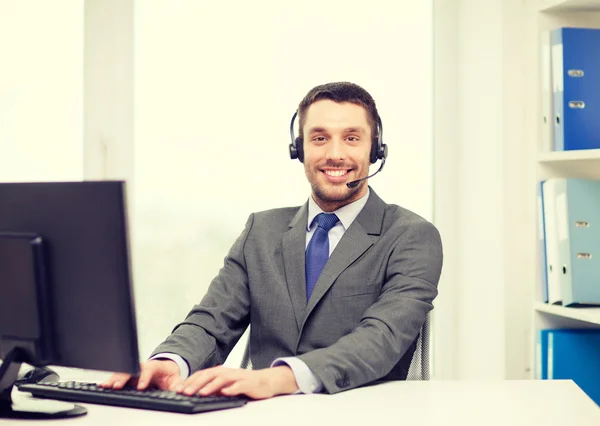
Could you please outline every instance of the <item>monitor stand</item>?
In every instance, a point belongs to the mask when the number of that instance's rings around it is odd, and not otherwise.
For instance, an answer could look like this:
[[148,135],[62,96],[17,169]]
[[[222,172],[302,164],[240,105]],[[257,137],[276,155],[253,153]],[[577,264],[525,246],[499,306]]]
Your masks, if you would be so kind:
[[16,402],[12,400],[11,394],[21,365],[27,358],[24,351],[19,348],[14,348],[8,353],[0,367],[0,419],[4,418],[23,419],[56,419],[80,416],[87,414],[87,410],[81,406],[60,401],[40,399],[29,399],[25,398],[21,401]]

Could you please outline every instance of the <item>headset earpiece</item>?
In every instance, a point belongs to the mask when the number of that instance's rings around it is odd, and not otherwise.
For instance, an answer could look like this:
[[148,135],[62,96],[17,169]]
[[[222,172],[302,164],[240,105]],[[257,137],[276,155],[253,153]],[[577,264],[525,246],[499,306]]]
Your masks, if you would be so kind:
[[301,137],[296,137],[295,141],[295,145],[297,152],[297,157],[300,162],[303,163],[304,159],[303,144],[303,138]]
[[302,163],[304,159],[303,152],[303,142],[301,137],[295,137],[294,132],[294,122],[297,115],[297,110],[293,115],[290,124],[290,133],[291,143],[289,144],[289,148],[290,158],[293,160],[297,159]]
[[290,158],[293,160],[298,158],[298,153],[296,145],[294,143],[290,143],[292,144],[289,144],[289,148]]
[[379,151],[378,141],[374,140],[373,140],[371,144],[370,157],[370,163],[372,164],[376,162],[378,157]]
[[383,160],[387,157],[388,151],[387,145],[383,143],[383,129],[381,120],[378,116],[377,121],[378,126],[377,131],[377,138],[374,138],[372,144],[370,154],[370,160],[371,164],[375,163],[378,160]]

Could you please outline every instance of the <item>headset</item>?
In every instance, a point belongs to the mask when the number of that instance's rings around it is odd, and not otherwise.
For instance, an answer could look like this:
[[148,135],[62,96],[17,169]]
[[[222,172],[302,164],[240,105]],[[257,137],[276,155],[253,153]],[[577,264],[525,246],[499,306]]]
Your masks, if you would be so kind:
[[[384,163],[388,153],[387,145],[383,143],[383,129],[382,122],[379,116],[377,116],[377,131],[378,135],[376,139],[374,137],[373,139],[370,152],[370,163],[372,164],[379,160],[383,160]],[[294,127],[295,120],[299,111],[295,111],[292,117],[290,125],[290,132],[291,142],[289,146],[289,152],[292,160],[297,159],[302,163],[304,161],[303,144],[303,138],[299,136],[295,138]]]

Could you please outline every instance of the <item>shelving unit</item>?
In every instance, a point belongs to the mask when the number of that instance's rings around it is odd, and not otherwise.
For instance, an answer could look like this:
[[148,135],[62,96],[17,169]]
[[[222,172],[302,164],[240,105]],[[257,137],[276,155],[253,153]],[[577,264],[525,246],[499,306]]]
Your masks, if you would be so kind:
[[[562,164],[567,163],[575,165],[580,165],[580,163],[589,162],[595,164],[596,166],[600,165],[600,149],[592,149],[594,150],[576,151],[566,151],[548,152],[540,154],[538,160],[541,163],[550,165],[555,164]],[[600,171],[597,172],[600,176]]]
[[539,177],[544,179],[550,177],[571,177],[600,180],[600,149],[592,149],[594,150],[576,151],[548,152],[540,153],[538,157],[539,173]]
[[[545,320],[550,326],[592,328],[600,327],[600,308],[571,308],[539,302],[534,303],[534,309],[538,315],[544,315]],[[559,323],[564,325],[559,326]]]
[[577,11],[595,11],[600,10],[600,6],[598,5],[598,1],[592,0],[540,0],[539,11],[542,12],[554,12]]
[[[530,93],[536,95],[537,115],[529,136],[537,135],[539,149],[535,162],[537,181],[555,177],[568,177],[600,180],[600,149],[577,151],[554,152],[549,150],[548,144],[541,140],[543,134],[541,95],[542,82],[541,77],[542,64],[540,57],[542,39],[540,34],[561,27],[577,27],[600,28],[600,0],[538,0],[532,10],[536,43],[534,53],[532,48],[530,53],[536,57],[529,62],[529,67],[535,68],[535,76],[530,77],[529,81],[535,88]],[[538,289],[540,273],[538,269],[533,307],[532,345],[534,348],[537,333],[540,329],[551,328],[600,328],[600,308],[570,308],[542,303]],[[535,250],[539,257],[539,246]],[[532,366],[537,362],[533,359]],[[534,62],[538,68],[533,67]],[[532,350],[533,356],[536,350]]]

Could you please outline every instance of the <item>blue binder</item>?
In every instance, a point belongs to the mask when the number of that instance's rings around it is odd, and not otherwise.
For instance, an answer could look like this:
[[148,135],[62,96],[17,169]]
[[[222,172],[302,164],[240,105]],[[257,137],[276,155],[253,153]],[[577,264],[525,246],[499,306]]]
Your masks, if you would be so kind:
[[556,180],[555,206],[559,256],[559,264],[561,268],[560,283],[562,302],[563,306],[600,305],[600,181],[570,178]]
[[552,84],[552,70],[551,53],[552,49],[551,36],[551,31],[542,31],[540,35],[540,79],[541,83],[540,87],[541,103],[541,122],[539,146],[539,152],[548,152],[553,151],[554,144],[553,139],[554,117],[552,97],[553,97]]
[[547,361],[548,357],[547,344],[547,338],[549,330],[542,329],[538,331],[536,338],[535,377],[534,375],[534,379],[548,380]]
[[545,344],[541,344],[543,365],[541,378],[550,380],[571,379],[597,404],[600,405],[600,330],[594,329],[562,329],[560,330],[541,330],[541,338],[545,340]]
[[539,291],[539,297],[543,303],[548,303],[548,289],[547,270],[546,247],[545,223],[543,189],[544,181],[538,183],[537,203],[538,215],[538,228],[539,252],[539,257],[540,263],[539,268],[540,272]]
[[590,149],[600,148],[600,83],[600,29],[576,28],[560,28],[552,31],[552,74],[554,125],[554,147],[555,151]]

